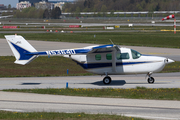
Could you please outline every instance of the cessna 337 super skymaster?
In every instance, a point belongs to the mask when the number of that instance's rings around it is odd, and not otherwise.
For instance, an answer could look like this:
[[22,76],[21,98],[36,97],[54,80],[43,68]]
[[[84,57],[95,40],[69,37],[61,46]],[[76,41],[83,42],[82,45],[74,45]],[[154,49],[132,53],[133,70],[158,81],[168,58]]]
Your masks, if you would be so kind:
[[146,73],[148,77],[147,81],[149,82],[147,83],[154,83],[155,79],[151,77],[152,73],[161,71],[165,66],[166,64],[174,62],[174,61],[168,58],[161,57],[157,56],[143,55],[136,51],[128,48],[122,48],[118,46],[113,44],[107,45],[88,46],[88,47],[72,49],[52,50],[45,51],[39,52],[25,40],[22,36],[16,35],[5,35],[5,37],[16,59],[15,63],[18,64],[24,65],[29,63],[39,56],[42,55],[48,55],[46,56],[55,55],[59,55],[72,59],[76,62],[87,71],[101,75],[105,75],[104,79],[103,80],[104,84],[110,84],[111,82],[111,78],[107,75],[114,75],[135,74]]

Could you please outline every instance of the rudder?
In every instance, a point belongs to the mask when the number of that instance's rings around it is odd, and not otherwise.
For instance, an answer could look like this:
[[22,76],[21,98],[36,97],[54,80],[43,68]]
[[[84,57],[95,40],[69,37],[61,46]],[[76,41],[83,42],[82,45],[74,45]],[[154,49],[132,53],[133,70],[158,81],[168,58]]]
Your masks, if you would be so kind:
[[24,65],[29,63],[33,60],[38,57],[38,55],[34,55],[28,54],[32,52],[36,52],[38,51],[21,36],[19,35],[5,35],[5,37],[14,55],[16,59],[17,60],[13,63]]

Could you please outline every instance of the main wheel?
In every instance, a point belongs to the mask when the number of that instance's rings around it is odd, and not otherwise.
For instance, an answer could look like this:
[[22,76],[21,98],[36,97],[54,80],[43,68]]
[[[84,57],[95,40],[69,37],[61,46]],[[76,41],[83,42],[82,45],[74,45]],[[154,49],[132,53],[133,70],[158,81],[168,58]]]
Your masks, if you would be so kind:
[[110,84],[111,82],[111,78],[108,76],[104,78],[103,81],[104,84]]
[[153,77],[149,77],[151,78],[148,78],[148,83],[153,84],[155,80]]

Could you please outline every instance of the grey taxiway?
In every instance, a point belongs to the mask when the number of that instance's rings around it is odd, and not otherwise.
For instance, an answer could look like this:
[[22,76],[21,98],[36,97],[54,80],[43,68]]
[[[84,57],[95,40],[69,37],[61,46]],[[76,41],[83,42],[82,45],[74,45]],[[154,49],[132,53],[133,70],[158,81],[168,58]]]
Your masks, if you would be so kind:
[[0,90],[0,110],[12,111],[23,112],[42,112],[40,111],[49,112],[65,112],[69,113],[76,112],[81,112],[95,114],[99,113],[102,114],[115,114],[134,117],[140,117],[150,119],[172,120],[176,120],[180,118],[180,102],[178,101],[153,100],[141,100],[131,99],[111,98],[107,98],[85,97],[68,96],[54,95],[46,95],[25,93],[21,93],[1,92]]

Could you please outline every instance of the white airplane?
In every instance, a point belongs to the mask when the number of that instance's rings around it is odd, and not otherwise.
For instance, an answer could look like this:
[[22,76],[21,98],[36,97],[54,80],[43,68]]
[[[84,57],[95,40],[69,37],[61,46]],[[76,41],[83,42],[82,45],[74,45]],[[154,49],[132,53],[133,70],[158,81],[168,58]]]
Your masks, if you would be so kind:
[[71,49],[51,50],[39,52],[25,40],[22,36],[16,35],[5,35],[5,37],[16,59],[15,63],[18,64],[24,65],[29,63],[39,56],[42,55],[48,55],[46,56],[55,55],[59,55],[72,59],[76,62],[87,71],[90,72],[101,75],[105,75],[104,79],[103,80],[104,84],[110,84],[111,82],[111,78],[107,75],[118,75],[133,74],[137,74],[146,73],[148,77],[147,81],[149,82],[147,83],[154,83],[155,79],[151,77],[152,73],[156,72],[160,72],[165,66],[167,64],[174,62],[174,61],[168,58],[161,57],[157,56],[144,55],[134,50],[127,48],[122,48],[114,44],[106,45],[98,46],[100,45],[94,46],[90,46],[82,48]]

